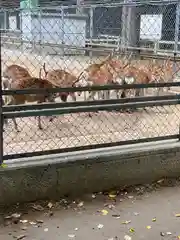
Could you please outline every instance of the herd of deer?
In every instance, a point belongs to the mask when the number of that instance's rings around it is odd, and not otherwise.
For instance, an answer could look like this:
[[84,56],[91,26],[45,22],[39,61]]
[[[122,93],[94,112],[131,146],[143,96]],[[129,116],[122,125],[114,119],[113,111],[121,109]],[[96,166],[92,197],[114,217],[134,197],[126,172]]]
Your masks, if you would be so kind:
[[[173,69],[172,64],[168,58],[163,65],[150,63],[147,67],[141,63],[136,65],[131,62],[131,54],[128,58],[124,58],[120,60],[115,58],[110,54],[105,60],[100,63],[95,63],[90,65],[80,73],[78,77],[64,70],[60,69],[47,71],[44,64],[40,71],[38,78],[32,76],[26,68],[15,64],[7,67],[3,73],[2,82],[3,89],[9,90],[16,89],[37,89],[56,88],[79,87],[97,85],[120,84],[143,83],[145,84],[153,82],[165,82],[172,79],[173,73]],[[69,95],[70,95],[73,101],[76,101],[76,94],[68,92],[55,93],[49,93],[45,95],[39,94],[4,96],[3,99],[4,105],[14,105],[23,104],[26,102],[36,102],[40,103],[48,101],[49,102],[54,102],[56,97],[59,96],[63,102],[66,102]],[[117,98],[122,97],[126,97],[126,90],[115,90]],[[110,92],[108,91],[103,92],[98,92],[99,96],[105,98],[110,98]],[[94,99],[96,92],[90,92],[88,97],[86,100]],[[38,117],[38,128],[42,129],[40,117]],[[15,119],[12,119],[16,130],[18,131],[18,127]],[[140,90],[137,89],[135,93],[136,97],[140,95]],[[42,78],[42,70],[44,70],[44,74]],[[80,96],[81,92],[76,93]]]

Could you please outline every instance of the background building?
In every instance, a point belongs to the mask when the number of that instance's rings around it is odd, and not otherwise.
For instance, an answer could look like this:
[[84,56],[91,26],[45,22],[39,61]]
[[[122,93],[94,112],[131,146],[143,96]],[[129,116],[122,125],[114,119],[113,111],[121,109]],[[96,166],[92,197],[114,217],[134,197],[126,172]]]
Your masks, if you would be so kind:
[[[101,6],[97,4],[93,10],[89,8],[83,8],[84,4],[89,6],[90,2],[86,0],[83,1],[77,0],[64,1],[60,0],[50,0],[52,1],[44,0],[0,0],[0,25],[1,29],[7,29],[23,31],[23,26],[30,24],[29,21],[36,19],[36,25],[37,25],[38,12],[34,13],[29,18],[21,15],[19,8],[24,9],[32,9],[38,7],[44,7],[41,11],[42,16],[46,15],[50,23],[52,19],[57,19],[62,17],[60,11],[58,11],[57,6],[67,5],[72,6],[65,10],[64,14],[69,14],[69,18],[79,19],[83,20],[76,23],[82,25],[82,30],[85,23],[85,34],[84,32],[86,38],[97,38],[103,36],[121,36],[121,42],[129,45],[130,46],[139,46],[140,32],[144,31],[143,38],[145,40],[156,40],[177,41],[177,33],[180,40],[180,31],[175,26],[177,22],[177,15],[176,8],[177,4],[163,1],[159,2],[159,4],[152,5],[139,5],[131,7],[122,6],[105,7],[101,4]],[[157,25],[156,19],[161,19],[159,30],[154,25],[154,33],[147,34],[151,27],[148,19],[144,25],[144,30],[140,29],[141,23],[141,18],[146,15],[153,15],[150,17],[154,17],[154,21]],[[71,40],[73,43],[77,37],[77,33],[75,29],[76,26],[71,28],[72,33]],[[66,22],[65,27],[61,25],[62,31],[67,32],[66,26],[71,23],[66,17]],[[30,32],[35,26],[35,25],[28,25]],[[102,3],[97,0],[94,0],[90,3]],[[48,22],[47,25],[43,27],[49,31]],[[168,46],[166,43],[166,48],[172,48],[172,44]],[[115,0],[110,3],[118,3]],[[75,33],[74,40],[72,36]],[[160,33],[155,32],[156,31],[160,31]],[[176,29],[176,35],[175,32],[175,27]]]

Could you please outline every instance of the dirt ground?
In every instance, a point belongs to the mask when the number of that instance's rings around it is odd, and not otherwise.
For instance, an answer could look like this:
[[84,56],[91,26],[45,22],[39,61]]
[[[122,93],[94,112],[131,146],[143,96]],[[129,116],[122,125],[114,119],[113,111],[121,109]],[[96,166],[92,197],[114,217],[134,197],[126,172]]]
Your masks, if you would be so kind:
[[150,137],[165,136],[171,134],[178,134],[180,115],[180,106],[176,105],[177,106],[167,106],[158,108],[158,107],[142,109],[137,112],[130,113],[110,112],[103,111],[96,114],[92,114],[91,118],[87,113],[60,115],[50,123],[47,117],[43,117],[43,130],[38,130],[37,123],[34,117],[18,119],[18,124],[20,131],[18,134],[15,130],[12,121],[9,124],[5,129],[4,136],[4,152],[9,154],[33,151],[46,150],[79,146],[83,146],[91,144],[106,143]]
[[81,199],[69,200],[62,199],[56,202],[51,201],[45,202],[32,203],[22,206],[17,205],[16,207],[6,209],[5,213],[1,209],[1,215],[0,238],[4,240],[20,239],[29,240],[47,240],[51,239],[56,240],[64,239],[91,240],[149,240],[153,239],[160,240],[176,240],[180,239],[180,201],[179,197],[180,191],[180,184],[171,180],[164,184],[164,180],[160,180],[159,182],[153,185],[139,186],[117,192],[90,194]]

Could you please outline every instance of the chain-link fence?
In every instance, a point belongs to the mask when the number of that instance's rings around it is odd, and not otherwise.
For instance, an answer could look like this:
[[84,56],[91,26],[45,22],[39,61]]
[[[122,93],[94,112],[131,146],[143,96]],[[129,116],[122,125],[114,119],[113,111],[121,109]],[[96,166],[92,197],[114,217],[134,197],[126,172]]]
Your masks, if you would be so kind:
[[[3,118],[17,117],[17,125],[10,120],[4,127],[3,140],[3,152],[10,157],[14,154],[30,153],[55,150],[69,151],[73,149],[88,146],[103,146],[135,142],[156,138],[177,138],[179,133],[179,115],[178,95],[180,91],[179,84],[179,40],[180,36],[179,29],[180,6],[178,1],[142,3],[127,2],[121,3],[114,2],[96,3],[81,2],[73,5],[63,5],[51,6],[40,0],[40,5],[35,7],[24,6],[20,9],[0,9],[1,35],[1,45],[2,87],[7,90],[24,89],[28,88],[33,89],[56,89],[52,95],[50,90],[43,95],[39,93],[33,94],[11,95],[7,96],[7,92],[3,90],[3,100],[5,105],[21,105],[16,108],[8,106],[3,108]],[[127,84],[154,84],[154,87],[146,88],[142,91],[142,87],[127,89]],[[46,101],[50,102],[38,108],[34,105],[22,106],[26,102],[32,103],[36,101],[41,104]],[[93,92],[91,86],[107,86],[107,89],[98,90]],[[158,84],[162,84],[166,82],[170,84],[163,88],[157,88]],[[78,91],[65,90],[61,88],[78,88]],[[41,119],[42,129],[40,129],[38,114],[42,115]],[[131,102],[132,106],[125,105],[124,99]],[[49,119],[49,115],[56,115],[56,118]],[[86,92],[81,88],[86,87]],[[162,101],[160,105],[155,103]],[[58,112],[52,112],[57,108]]]
[[22,154],[32,152],[54,150],[62,151],[79,148],[84,150],[86,146],[92,148],[92,147],[109,146],[125,144],[144,141],[150,141],[152,137],[155,141],[160,138],[167,139],[169,136],[176,139],[179,133],[180,109],[179,105],[170,105],[141,108],[141,107],[136,110],[133,107],[138,106],[132,104],[133,111],[130,109],[127,111],[118,111],[117,106],[114,106],[114,110],[107,110],[95,112],[72,113],[60,115],[55,118],[50,120],[47,116],[41,118],[42,122],[42,129],[38,129],[37,120],[33,117],[17,118],[18,130],[18,134],[11,120],[7,126],[4,133],[4,153],[8,155],[15,154]]

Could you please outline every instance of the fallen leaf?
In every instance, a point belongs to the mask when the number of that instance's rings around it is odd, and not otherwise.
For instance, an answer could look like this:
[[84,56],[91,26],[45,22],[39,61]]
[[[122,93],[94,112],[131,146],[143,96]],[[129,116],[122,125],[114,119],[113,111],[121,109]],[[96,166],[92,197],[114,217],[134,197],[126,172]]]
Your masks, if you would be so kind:
[[48,228],[46,228],[45,227],[44,232],[48,232]]
[[108,211],[103,209],[102,211],[101,209],[102,215],[104,215],[104,216],[108,214]]
[[25,235],[20,235],[15,238],[18,240],[20,240],[25,238],[27,236]]
[[7,220],[11,219],[13,217],[9,215],[7,216],[5,216],[4,219]]
[[176,214],[175,213],[175,217],[180,217],[180,213]]
[[133,196],[128,196],[129,199],[133,199],[135,197]]
[[53,205],[50,201],[48,204],[49,209],[50,209],[54,206]]
[[37,222],[30,221],[29,224],[32,225],[37,225]]
[[8,165],[4,163],[3,162],[0,166],[2,168],[6,168]]
[[111,198],[114,198],[118,195],[114,194],[109,194],[110,199]]
[[153,217],[152,222],[156,222],[156,218],[154,218]]
[[77,203],[79,204],[76,206],[81,207],[84,205],[84,202],[79,202],[81,203]]
[[22,224],[28,223],[28,220],[20,220],[20,223],[24,223]]
[[161,179],[156,182],[159,183],[159,184],[163,182],[164,180],[165,179]]
[[131,240],[133,238],[128,235],[125,235],[124,238],[124,240]]
[[111,209],[115,208],[115,206],[111,204],[110,205],[109,203],[108,208]]
[[120,218],[120,214],[113,214],[112,217],[119,219]]
[[178,240],[180,240],[180,236],[177,236]]
[[150,226],[145,227],[148,229],[149,229],[153,228]]
[[134,231],[135,233],[135,229],[134,228],[130,228],[129,231],[133,233]]
[[41,224],[45,221],[42,220],[36,220],[37,223]]
[[166,232],[167,235],[172,235],[172,233],[170,232]]
[[101,229],[105,226],[102,224],[98,224],[97,228],[100,229]]
[[76,236],[73,234],[69,234],[68,237],[70,238],[74,238]]
[[37,211],[43,211],[45,209],[40,205],[33,205],[32,208]]
[[15,213],[10,216],[13,218],[20,218],[22,214],[18,213]]
[[131,223],[131,220],[127,221],[122,222],[122,224],[127,224]]

